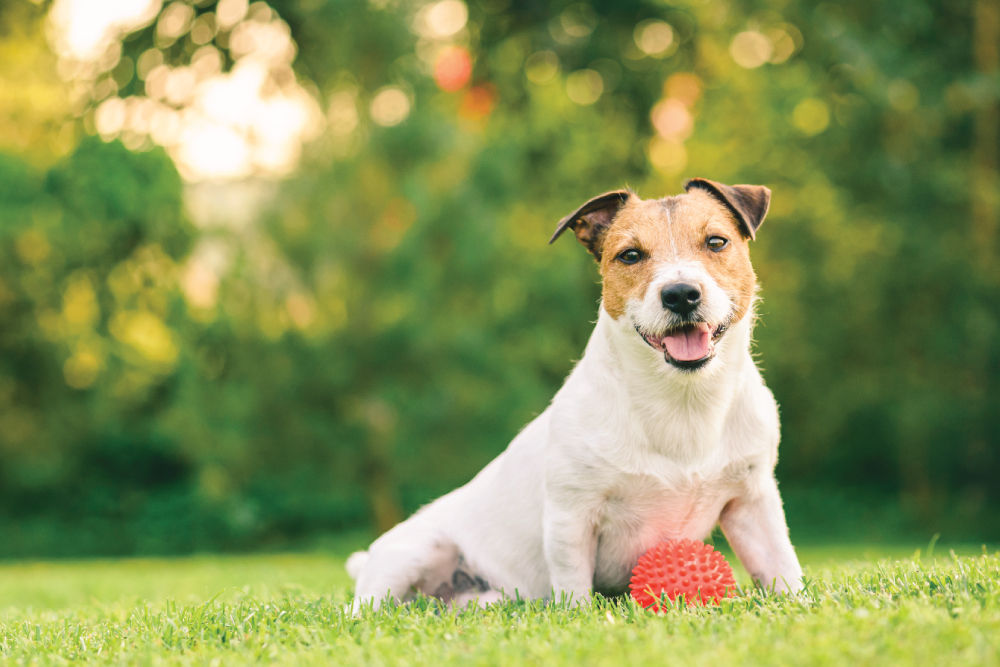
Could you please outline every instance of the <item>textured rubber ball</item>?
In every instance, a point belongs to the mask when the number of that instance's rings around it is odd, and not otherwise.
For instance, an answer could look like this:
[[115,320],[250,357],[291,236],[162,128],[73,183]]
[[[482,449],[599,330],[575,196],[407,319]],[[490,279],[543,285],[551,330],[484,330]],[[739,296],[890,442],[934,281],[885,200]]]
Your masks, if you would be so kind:
[[630,584],[631,595],[641,606],[659,611],[664,597],[672,601],[683,594],[685,602],[697,604],[717,604],[721,598],[735,596],[736,586],[733,572],[723,555],[711,546],[696,540],[683,539],[664,541],[654,546],[641,556],[632,573]]

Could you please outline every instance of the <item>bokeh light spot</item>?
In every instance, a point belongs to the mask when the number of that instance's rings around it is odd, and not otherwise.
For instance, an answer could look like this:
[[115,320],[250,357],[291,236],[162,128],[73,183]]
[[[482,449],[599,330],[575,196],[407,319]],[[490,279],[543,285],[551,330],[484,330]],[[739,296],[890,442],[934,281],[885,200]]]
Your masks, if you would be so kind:
[[206,80],[217,74],[221,73],[223,65],[223,56],[213,45],[205,45],[200,48],[192,55],[191,62],[191,67],[196,73],[199,80]]
[[81,341],[74,346],[72,355],[65,362],[63,368],[64,379],[67,385],[75,389],[84,389],[91,386],[96,380],[103,366],[103,362],[98,350],[94,344]]
[[352,89],[342,89],[333,93],[329,98],[327,117],[329,130],[333,135],[342,137],[351,134],[357,127],[359,123],[359,116],[357,106],[356,92]]
[[166,99],[172,104],[180,106],[189,101],[192,97],[197,79],[193,70],[187,67],[179,67],[171,70],[166,79],[164,91]]
[[182,173],[192,168],[186,165],[197,165],[197,172],[207,178],[239,178],[247,175],[251,166],[251,158],[249,146],[240,134],[231,126],[203,119],[191,119],[186,122],[179,136],[178,160]]
[[370,113],[373,120],[376,124],[387,127],[398,125],[408,117],[410,110],[410,101],[406,93],[398,87],[388,86],[379,90],[372,99],[370,106]]
[[797,104],[793,111],[792,118],[793,124],[799,131],[808,136],[814,136],[824,131],[829,126],[830,116],[828,106],[821,100],[814,98],[806,98]]
[[139,56],[136,66],[136,72],[138,77],[144,81],[153,69],[163,64],[164,60],[162,51],[155,48],[150,48],[145,51]]
[[63,294],[63,317],[69,329],[76,331],[89,329],[96,323],[100,316],[100,310],[93,284],[87,275],[77,273],[70,278]]
[[157,105],[149,123],[149,133],[153,140],[160,145],[169,147],[175,145],[179,138],[181,130],[181,125],[180,114],[173,110],[165,107],[161,105]]
[[595,103],[602,95],[604,88],[603,79],[597,71],[590,69],[584,69],[573,72],[566,77],[566,92],[570,100],[579,105],[585,106]]
[[496,103],[497,97],[496,88],[491,84],[480,84],[472,87],[464,94],[460,108],[460,114],[465,118],[476,120],[485,118],[491,113]]
[[468,8],[462,0],[440,0],[442,1],[426,5],[419,10],[416,15],[414,28],[419,35],[433,39],[444,39],[453,36],[465,27],[468,19]]
[[558,57],[554,52],[546,50],[533,53],[526,59],[525,66],[525,75],[532,83],[539,84],[545,84],[552,80],[558,73],[560,68]]
[[290,64],[294,59],[296,50],[287,24],[279,20],[264,23],[252,20],[248,20],[237,25],[232,31],[229,44],[232,55],[237,58],[249,57],[273,64],[284,63]]
[[801,34],[796,27],[790,24],[783,24],[781,26],[768,30],[766,34],[772,46],[772,53],[768,61],[772,64],[780,64],[787,61],[795,52],[801,46],[802,38]]
[[166,89],[167,79],[171,71],[169,67],[165,65],[158,65],[149,72],[145,79],[145,91],[147,96],[153,99],[163,99],[166,95]]
[[246,16],[248,9],[248,0],[220,0],[216,8],[216,14],[219,28],[224,30],[230,28],[238,23]]
[[693,118],[685,103],[673,98],[668,98],[657,103],[651,111],[651,121],[660,136],[676,141],[682,141],[690,135],[693,128]]
[[470,80],[473,66],[471,57],[467,49],[463,47],[449,47],[442,50],[436,59],[433,70],[434,79],[439,88],[448,92],[454,92],[465,86]]
[[208,43],[215,37],[216,29],[214,14],[207,13],[199,16],[194,22],[190,30],[190,37],[192,42],[197,45],[204,45]]
[[766,35],[756,31],[744,31],[735,36],[730,45],[730,54],[737,65],[749,69],[757,68],[766,63],[772,57],[772,45]]
[[676,99],[680,101],[688,107],[693,107],[700,98],[702,91],[702,80],[696,75],[689,72],[678,72],[670,76],[664,84],[664,90],[666,97]]
[[164,9],[160,16],[156,26],[157,34],[162,37],[174,40],[186,33],[194,18],[194,9],[189,5],[180,1],[172,3]]
[[315,319],[315,304],[312,298],[308,295],[298,292],[294,292],[286,297],[285,302],[285,308],[293,325],[299,329],[305,329],[311,325]]
[[676,50],[674,31],[670,24],[660,20],[647,20],[638,24],[634,30],[633,36],[636,46],[647,56],[661,58],[671,54]]
[[159,365],[172,366],[178,357],[178,349],[170,330],[159,317],[147,311],[121,311],[112,318],[109,327],[115,338],[132,348],[147,361]]
[[559,21],[562,31],[571,38],[578,39],[588,36],[592,33],[597,24],[597,18],[593,10],[589,5],[583,4],[578,4],[570,7],[563,11],[559,16]]
[[60,56],[80,60],[92,60],[100,57],[121,31],[135,29],[155,19],[162,5],[162,0],[56,0],[52,7],[49,17],[53,27],[54,45]]
[[96,109],[94,119],[96,128],[98,132],[106,141],[116,136],[121,131],[125,124],[126,118],[126,104],[121,98],[115,97],[111,97],[102,102]]

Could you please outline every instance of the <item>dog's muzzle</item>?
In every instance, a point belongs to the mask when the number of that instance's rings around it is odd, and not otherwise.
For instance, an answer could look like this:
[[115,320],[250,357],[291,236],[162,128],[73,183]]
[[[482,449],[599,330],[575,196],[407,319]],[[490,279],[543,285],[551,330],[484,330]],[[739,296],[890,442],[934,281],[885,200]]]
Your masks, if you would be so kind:
[[703,367],[714,356],[716,344],[728,328],[728,321],[714,327],[706,322],[686,322],[668,329],[658,334],[648,334],[637,326],[636,330],[650,347],[661,352],[666,362],[682,370],[692,371]]

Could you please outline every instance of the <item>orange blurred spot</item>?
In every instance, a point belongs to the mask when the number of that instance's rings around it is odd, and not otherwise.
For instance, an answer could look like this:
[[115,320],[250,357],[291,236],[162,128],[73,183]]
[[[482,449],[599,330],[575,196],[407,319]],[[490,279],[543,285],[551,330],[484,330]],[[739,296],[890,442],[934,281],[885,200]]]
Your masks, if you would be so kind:
[[433,72],[434,80],[441,89],[448,92],[453,92],[459,90],[469,82],[472,72],[472,62],[471,57],[467,49],[460,47],[448,47],[441,52],[435,63]]
[[658,102],[651,111],[651,122],[662,137],[678,141],[682,141],[690,135],[693,127],[693,117],[683,102],[670,98]]
[[666,97],[674,98],[679,100],[689,107],[693,106],[697,102],[701,95],[702,91],[702,83],[700,78],[696,74],[685,72],[679,72],[670,76],[666,81],[663,88]]
[[469,89],[463,97],[459,111],[460,116],[471,119],[481,119],[487,117],[492,111],[495,105],[497,99],[496,88],[492,84],[486,83],[476,85]]

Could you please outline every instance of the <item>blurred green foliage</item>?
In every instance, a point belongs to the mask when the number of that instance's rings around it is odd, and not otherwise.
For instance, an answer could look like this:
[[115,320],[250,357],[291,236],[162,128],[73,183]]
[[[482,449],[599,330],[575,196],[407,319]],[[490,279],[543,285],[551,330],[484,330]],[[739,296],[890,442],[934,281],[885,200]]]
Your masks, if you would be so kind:
[[[467,26],[454,40],[473,60],[472,78],[453,91],[439,85],[418,53],[426,46],[412,27],[421,3],[273,0],[297,45],[296,72],[335,118],[334,100],[352,105],[358,125],[322,135],[248,228],[195,228],[185,218],[182,183],[162,150],[135,152],[91,137],[45,168],[23,151],[0,158],[0,555],[170,551],[283,544],[317,532],[391,521],[473,476],[550,398],[584,347],[599,295],[596,267],[575,243],[545,244],[556,220],[594,193],[628,184],[648,198],[678,192],[685,175],[770,185],[773,209],[752,252],[764,292],[757,336],[762,368],[782,407],[783,441],[779,470],[793,529],[819,538],[875,522],[895,530],[999,538],[1000,410],[997,130],[1000,86],[988,23],[998,14],[996,1],[785,2],[469,2]],[[163,46],[153,24],[126,38],[123,58],[160,48],[168,63],[185,64],[200,45],[183,36]],[[372,99],[387,84],[405,91],[412,107],[404,121],[386,128],[368,118]],[[202,252],[226,258],[206,300],[193,298],[187,282]],[[119,95],[142,94],[138,77],[118,77]],[[91,127],[97,99],[85,105],[76,127]],[[231,62],[222,31],[214,41]]]

